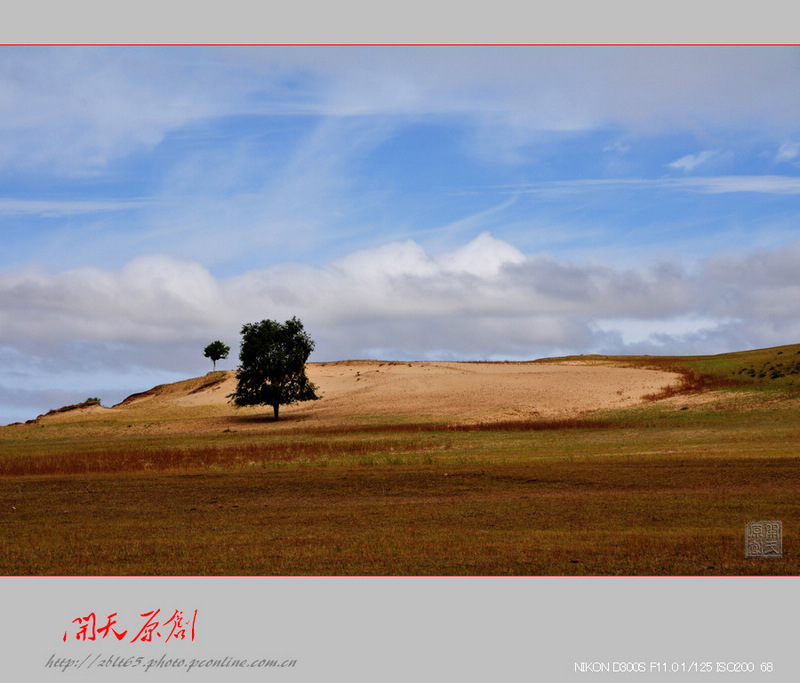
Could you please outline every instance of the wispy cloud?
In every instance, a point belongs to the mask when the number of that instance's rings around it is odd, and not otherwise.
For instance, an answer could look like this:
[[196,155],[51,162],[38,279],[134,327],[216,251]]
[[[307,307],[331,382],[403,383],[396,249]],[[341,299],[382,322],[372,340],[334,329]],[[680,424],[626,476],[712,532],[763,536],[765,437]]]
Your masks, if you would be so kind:
[[682,183],[676,183],[679,188],[682,184],[685,188],[713,194],[746,192],[782,195],[789,195],[800,194],[800,177],[784,176],[764,175],[766,176],[727,176],[687,179]]
[[143,208],[149,203],[147,200],[135,201],[126,200],[112,201],[97,200],[93,201],[61,201],[39,200],[26,200],[7,198],[0,198],[0,215],[34,215],[42,217],[57,217],[74,215],[120,211]]
[[755,57],[748,49],[598,48],[571,50],[560,48],[322,48],[246,49],[202,48],[142,49],[66,48],[38,49],[0,48],[0,118],[2,122],[0,164],[21,169],[48,168],[50,172],[93,173],[125,155],[155,149],[169,134],[214,118],[261,115],[295,115],[333,118],[398,117],[464,117],[482,133],[473,138],[486,153],[489,139],[519,148],[535,140],[536,133],[581,131],[617,125],[631,131],[670,131],[759,121],[763,129],[781,131],[794,126],[800,95],[793,86],[796,70],[795,48],[762,48]]
[[788,163],[793,162],[800,157],[800,143],[783,143],[780,147],[775,157],[776,163]]
[[668,164],[669,167],[686,172],[691,172],[699,166],[703,165],[715,156],[714,152],[710,150],[706,150],[696,154],[692,154],[686,155]]
[[698,192],[710,194],[737,193],[741,192],[786,195],[800,194],[800,178],[795,176],[759,175],[757,176],[715,176],[684,178],[635,178],[589,179],[543,182],[504,186],[499,188],[511,193],[572,193],[595,189],[616,189],[669,190]]

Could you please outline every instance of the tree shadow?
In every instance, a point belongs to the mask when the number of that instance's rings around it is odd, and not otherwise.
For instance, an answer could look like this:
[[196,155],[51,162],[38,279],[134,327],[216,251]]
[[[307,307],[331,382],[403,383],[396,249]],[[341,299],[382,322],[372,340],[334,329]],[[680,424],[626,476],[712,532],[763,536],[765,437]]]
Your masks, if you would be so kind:
[[272,412],[258,412],[260,413],[247,415],[234,415],[227,417],[228,421],[234,424],[289,424],[301,422],[306,419],[302,416],[298,416],[291,413],[283,414],[276,420]]

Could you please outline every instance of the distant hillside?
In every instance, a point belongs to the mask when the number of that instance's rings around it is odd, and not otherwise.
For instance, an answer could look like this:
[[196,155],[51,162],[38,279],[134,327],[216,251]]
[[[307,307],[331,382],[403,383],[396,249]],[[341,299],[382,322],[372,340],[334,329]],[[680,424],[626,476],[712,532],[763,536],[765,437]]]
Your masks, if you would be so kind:
[[168,399],[194,395],[212,391],[219,390],[226,381],[235,381],[235,371],[216,371],[203,376],[168,384],[158,385],[149,390],[131,395],[113,407],[128,406],[147,399]]
[[711,355],[683,356],[631,356],[585,355],[540,360],[536,362],[582,361],[620,363],[626,363],[639,367],[667,368],[692,374],[698,378],[705,378],[706,388],[712,388],[713,380],[717,380],[715,388],[732,387],[747,387],[751,389],[777,389],[800,390],[800,343],[782,346]]
[[[308,375],[319,388],[322,400],[288,407],[286,413],[329,420],[384,414],[440,419],[473,420],[562,415],[628,407],[641,403],[725,390],[800,392],[800,344],[704,356],[613,356],[596,354],[543,359],[527,362],[451,362],[343,361],[308,364]],[[215,407],[214,416],[245,414],[230,405],[228,396],[235,390],[236,371],[215,371],[203,376],[156,387],[130,396],[110,409],[102,407],[95,399],[53,410],[38,418],[71,420],[96,412],[173,410],[188,408]]]
[[[397,421],[464,423],[487,421],[579,416],[591,412],[632,407],[651,400],[681,380],[680,375],[671,369],[632,367],[628,364],[560,360],[552,363],[514,362],[491,363],[352,361],[308,364],[307,375],[318,388],[319,400],[285,406],[280,424],[301,420],[307,425],[357,421],[362,423],[389,416]],[[265,419],[266,407],[236,409],[228,400],[236,385],[236,372],[219,371],[200,377],[163,385],[130,396],[110,409],[103,409],[102,419],[134,424],[143,423],[175,426],[181,420],[194,420],[197,424],[190,428],[203,431],[227,420]],[[87,419],[87,412],[77,411],[53,412],[43,419],[63,423]]]

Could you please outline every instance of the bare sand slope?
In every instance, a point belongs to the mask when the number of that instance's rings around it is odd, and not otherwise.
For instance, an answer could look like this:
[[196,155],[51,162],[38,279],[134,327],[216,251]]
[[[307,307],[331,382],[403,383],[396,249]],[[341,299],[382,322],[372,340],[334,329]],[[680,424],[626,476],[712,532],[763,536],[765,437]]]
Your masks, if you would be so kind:
[[[345,361],[328,363],[310,363],[306,373],[318,388],[322,400],[281,407],[281,416],[323,421],[388,415],[455,420],[461,422],[534,417],[570,416],[597,410],[628,407],[641,403],[644,395],[654,393],[678,380],[678,375],[661,371],[587,363],[487,363]],[[164,387],[127,400],[117,408],[135,409],[137,405],[153,407],[158,403],[171,406],[225,406],[235,387],[235,373],[230,371]]]

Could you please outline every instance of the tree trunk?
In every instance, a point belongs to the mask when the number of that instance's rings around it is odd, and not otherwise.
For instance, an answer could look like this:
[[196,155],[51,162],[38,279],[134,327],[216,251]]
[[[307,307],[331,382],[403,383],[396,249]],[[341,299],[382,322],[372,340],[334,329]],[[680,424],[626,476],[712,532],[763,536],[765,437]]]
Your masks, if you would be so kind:
[[279,404],[278,403],[274,404],[273,403],[274,415],[274,420],[278,422],[279,416]]

